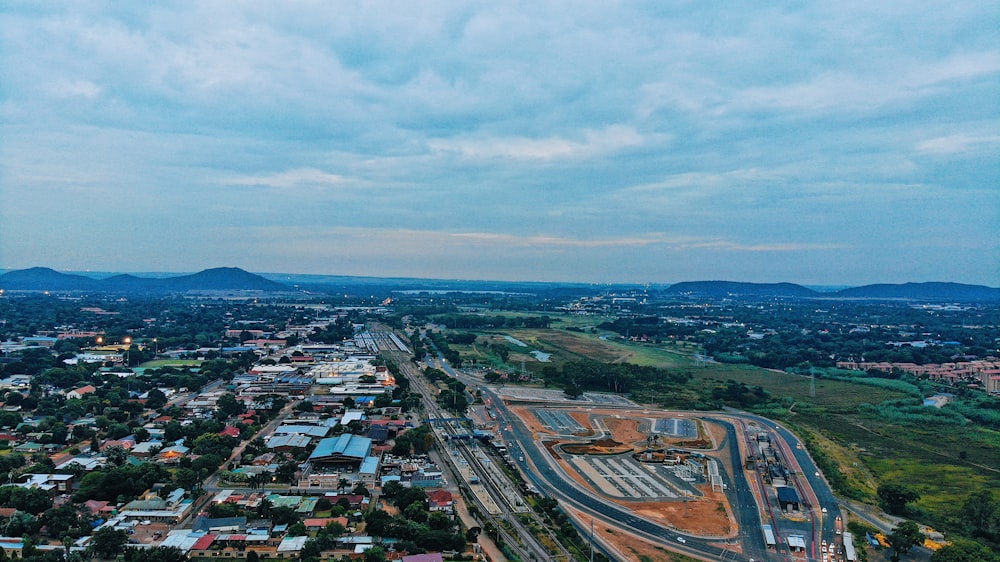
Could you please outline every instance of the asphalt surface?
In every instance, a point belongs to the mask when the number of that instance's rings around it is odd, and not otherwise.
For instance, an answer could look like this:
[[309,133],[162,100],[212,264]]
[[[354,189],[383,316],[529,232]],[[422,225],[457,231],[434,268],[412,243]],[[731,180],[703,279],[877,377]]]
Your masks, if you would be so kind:
[[[559,469],[553,467],[547,454],[537,446],[522,446],[525,461],[516,460],[536,488],[543,493],[569,502],[582,509],[595,515],[611,525],[628,527],[630,531],[641,533],[670,546],[672,550],[716,558],[724,556],[731,560],[767,560],[767,550],[760,530],[761,524],[755,499],[743,471],[736,471],[735,477],[723,476],[741,529],[749,530],[741,538],[744,553],[739,554],[726,549],[726,541],[703,539],[678,532],[638,516],[630,511],[603,500],[581,489],[578,484]],[[527,444],[533,441],[530,430],[521,423],[519,418],[508,411],[499,397],[491,392],[493,403],[502,409],[504,418],[511,428],[510,434],[517,443]],[[726,426],[727,435],[726,444],[736,459],[740,459],[736,430],[731,424],[718,420],[710,420]]]

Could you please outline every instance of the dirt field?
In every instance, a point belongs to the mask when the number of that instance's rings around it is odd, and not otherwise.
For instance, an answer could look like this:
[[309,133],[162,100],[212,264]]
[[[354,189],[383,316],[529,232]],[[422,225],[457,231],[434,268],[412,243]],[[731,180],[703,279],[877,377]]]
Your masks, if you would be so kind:
[[[618,554],[613,558],[628,562],[676,562],[696,560],[681,554],[671,552],[663,547],[654,545],[633,535],[618,527],[613,527],[595,522],[594,527],[594,533],[598,541],[612,548]],[[590,517],[570,508],[569,513],[580,521],[589,522]]]
[[604,420],[604,423],[612,433],[612,437],[617,441],[631,444],[635,446],[644,446],[648,435],[638,431],[639,420],[630,418],[616,419],[612,418]]

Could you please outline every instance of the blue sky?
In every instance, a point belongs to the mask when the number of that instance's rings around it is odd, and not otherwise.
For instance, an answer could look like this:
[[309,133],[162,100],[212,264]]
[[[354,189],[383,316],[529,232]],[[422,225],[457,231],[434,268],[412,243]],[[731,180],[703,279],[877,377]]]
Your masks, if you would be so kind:
[[707,279],[839,284],[941,280],[1000,285],[1000,4],[993,2],[714,3],[710,2],[163,2],[4,2],[0,17],[0,268],[47,266],[63,270],[188,272],[216,266],[238,266],[251,271],[476,279],[608,282],[672,282]]

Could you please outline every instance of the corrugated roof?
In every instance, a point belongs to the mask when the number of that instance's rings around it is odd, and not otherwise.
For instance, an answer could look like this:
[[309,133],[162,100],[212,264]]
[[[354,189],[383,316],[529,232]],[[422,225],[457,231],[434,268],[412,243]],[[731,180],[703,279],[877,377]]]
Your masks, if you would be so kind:
[[204,550],[211,546],[217,536],[209,534],[202,537],[197,540],[193,545],[191,549],[194,550]]
[[277,552],[297,552],[301,550],[309,537],[307,536],[299,536],[295,537],[285,537],[277,547]]
[[372,443],[371,439],[350,434],[343,434],[337,437],[324,439],[319,442],[313,452],[310,456],[310,460],[321,459],[331,459],[342,458],[354,460],[362,460],[367,457],[371,449]]

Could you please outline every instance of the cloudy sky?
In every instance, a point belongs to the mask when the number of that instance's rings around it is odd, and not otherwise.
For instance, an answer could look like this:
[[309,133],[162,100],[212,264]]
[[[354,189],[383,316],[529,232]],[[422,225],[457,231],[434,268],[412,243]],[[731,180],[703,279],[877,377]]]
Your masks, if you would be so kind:
[[781,281],[828,285],[937,280],[1000,285],[1000,5],[995,0],[931,2],[533,2],[483,2],[57,2],[9,1],[0,6],[0,268],[51,267],[62,270],[193,272],[208,267],[237,266],[251,271],[507,280],[663,282],[710,279]]

